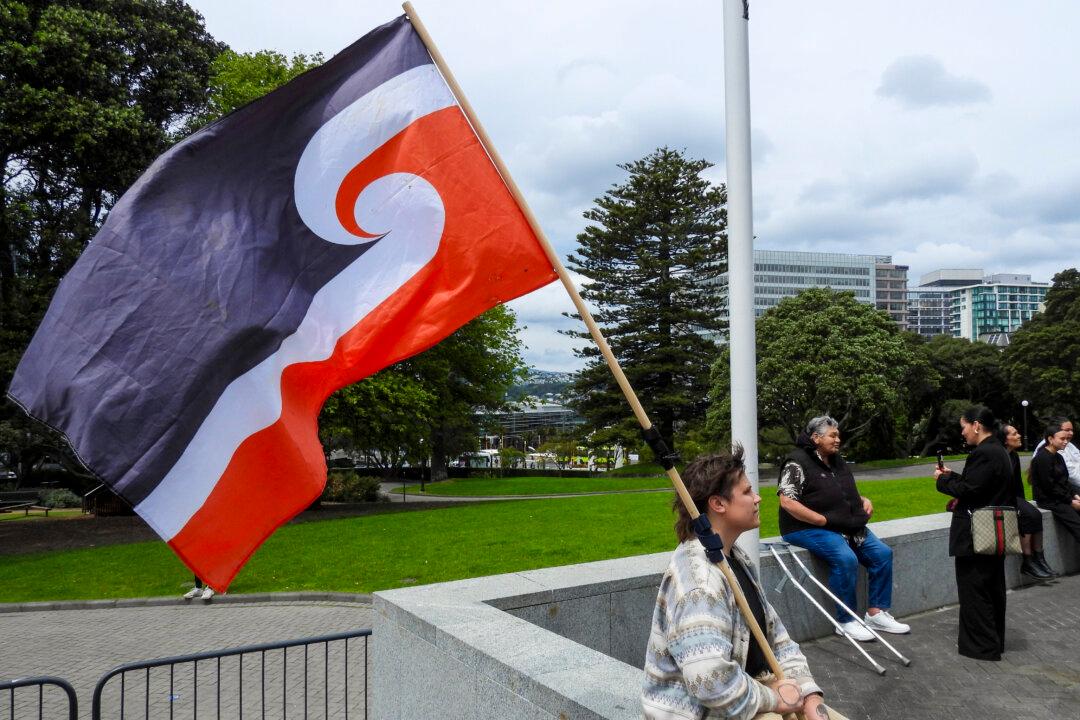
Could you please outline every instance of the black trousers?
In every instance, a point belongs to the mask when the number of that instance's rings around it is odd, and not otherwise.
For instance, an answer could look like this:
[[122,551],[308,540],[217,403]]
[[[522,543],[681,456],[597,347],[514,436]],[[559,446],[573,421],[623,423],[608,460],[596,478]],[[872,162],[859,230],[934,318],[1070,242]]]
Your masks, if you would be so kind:
[[1054,516],[1057,522],[1061,523],[1073,537],[1078,542],[1080,542],[1080,513],[1068,503],[1045,500],[1040,500],[1039,506],[1050,511]]
[[955,556],[955,573],[960,606],[959,613],[958,650],[961,655],[982,660],[999,660],[1004,649],[1006,602],[1006,585],[1004,571],[1004,557],[985,555]]
[[1040,511],[1033,505],[1025,499],[1017,497],[1018,523],[1018,528],[1020,533],[1025,535],[1030,534],[1034,534],[1043,532],[1043,520]]

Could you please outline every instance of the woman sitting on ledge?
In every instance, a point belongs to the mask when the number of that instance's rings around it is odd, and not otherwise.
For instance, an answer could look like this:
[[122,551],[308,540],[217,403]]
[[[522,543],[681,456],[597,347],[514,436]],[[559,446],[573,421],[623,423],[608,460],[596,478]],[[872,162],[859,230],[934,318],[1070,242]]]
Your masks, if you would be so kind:
[[871,500],[860,494],[848,465],[839,452],[841,441],[838,421],[825,415],[811,419],[782,464],[777,493],[780,498],[779,524],[781,535],[786,542],[804,548],[827,563],[829,567],[829,588],[844,604],[836,603],[836,617],[842,628],[835,630],[863,642],[873,641],[876,637],[843,608],[856,608],[856,584],[859,565],[867,567],[868,605],[864,622],[879,632],[902,634],[910,632],[909,626],[894,619],[890,613],[893,584],[893,552],[867,526],[873,511]]
[[1016,498],[1018,521],[1023,558],[1020,568],[1020,572],[1038,580],[1048,580],[1058,575],[1047,563],[1043,550],[1043,526],[1042,515],[1036,507],[1026,500],[1019,458],[1017,450],[1023,444],[1020,434],[1013,425],[1002,425],[997,438],[1007,450],[1012,465],[1011,492]]
[[1068,444],[1068,433],[1059,423],[1048,426],[1044,433],[1045,444],[1034,454],[1029,469],[1029,480],[1033,490],[1033,496],[1039,507],[1049,510],[1058,522],[1064,525],[1073,537],[1080,543],[1080,496],[1069,482],[1069,472],[1062,452]]
[[769,672],[764,655],[737,607],[732,590],[721,570],[708,559],[694,532],[690,515],[676,498],[676,533],[680,542],[663,577],[658,594],[645,663],[645,678],[642,696],[643,716],[649,720],[670,719],[730,718],[740,720],[779,718],[779,714],[802,711],[808,720],[843,720],[842,716],[826,707],[798,645],[792,641],[761,587],[754,564],[734,543],[742,532],[759,527],[759,498],[744,473],[742,450],[738,447],[733,455],[713,455],[697,459],[686,467],[683,480],[698,511],[707,516],[714,531],[722,538],[725,556],[786,678],[780,682]]

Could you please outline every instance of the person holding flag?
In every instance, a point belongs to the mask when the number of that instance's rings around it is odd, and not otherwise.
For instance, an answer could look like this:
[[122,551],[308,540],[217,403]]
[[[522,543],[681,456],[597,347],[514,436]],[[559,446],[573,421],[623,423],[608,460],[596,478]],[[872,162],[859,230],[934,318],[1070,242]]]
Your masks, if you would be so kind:
[[707,557],[705,548],[695,533],[694,519],[678,497],[673,504],[677,514],[676,533],[680,542],[661,581],[645,661],[642,703],[644,717],[650,720],[682,718],[728,718],[735,720],[778,718],[780,714],[802,712],[808,720],[843,720],[843,716],[826,706],[798,645],[789,636],[761,586],[754,563],[735,543],[741,533],[760,527],[760,496],[754,491],[744,471],[742,448],[737,447],[731,455],[709,455],[694,460],[684,470],[685,487],[693,502],[722,540],[724,552],[751,610],[785,676],[783,680],[776,680],[734,599],[734,590],[719,567]]

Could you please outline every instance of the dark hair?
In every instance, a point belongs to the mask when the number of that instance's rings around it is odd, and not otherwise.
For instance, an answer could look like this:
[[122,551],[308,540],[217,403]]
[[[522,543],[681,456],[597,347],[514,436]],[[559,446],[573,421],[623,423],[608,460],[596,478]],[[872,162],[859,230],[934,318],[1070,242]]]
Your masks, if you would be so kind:
[[1055,420],[1046,426],[1043,433],[1043,439],[1044,441],[1055,435],[1062,430],[1062,423]]
[[[737,480],[745,473],[744,454],[742,445],[736,444],[731,454],[713,454],[699,457],[686,466],[682,476],[688,492],[699,513],[705,514],[710,497],[718,495],[731,500]],[[676,534],[680,542],[694,538],[695,534],[692,528],[693,520],[677,494],[673,502],[673,507],[677,514],[675,525]]]
[[1002,423],[997,426],[997,428],[994,434],[995,436],[1002,445],[1007,445],[1007,436],[1008,435],[1007,428],[1011,427],[1016,428],[1009,423]]
[[968,407],[961,416],[963,420],[970,424],[978,421],[988,433],[996,434],[998,430],[998,424],[991,410],[984,406],[980,405]]

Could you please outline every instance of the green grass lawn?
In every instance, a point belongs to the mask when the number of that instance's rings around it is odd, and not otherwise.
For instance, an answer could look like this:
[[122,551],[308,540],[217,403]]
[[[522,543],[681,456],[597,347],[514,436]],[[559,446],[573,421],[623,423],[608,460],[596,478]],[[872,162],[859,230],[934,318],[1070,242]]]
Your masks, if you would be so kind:
[[[475,478],[452,479],[425,485],[425,494],[444,496],[485,496],[569,494],[595,492],[652,489],[670,487],[670,481],[666,475],[655,477],[612,477],[605,474],[597,477],[574,477],[570,478],[542,477]],[[420,485],[407,486],[405,492],[411,494],[420,494]]]
[[[664,492],[554,499],[495,502],[457,507],[295,524],[280,529],[259,549],[229,589],[236,593],[311,590],[361,592],[671,550],[675,544],[672,528],[671,495]],[[69,551],[0,557],[0,602],[136,597],[181,594],[192,578],[163,542],[152,542]],[[880,481],[863,488],[875,502],[875,521],[941,512],[946,498],[935,491],[931,479]],[[762,537],[777,534],[777,499],[768,488],[762,504]]]
[[[638,477],[661,476],[666,477],[666,473],[660,465],[652,461],[646,461],[629,465],[625,465],[607,472],[607,476]],[[681,471],[683,466],[677,465],[676,467]]]
[[30,514],[26,514],[20,509],[4,513],[0,513],[0,522],[7,521],[31,521],[41,519],[52,519],[57,517],[72,516],[78,516],[82,514],[81,508],[54,508],[49,511],[48,517],[42,510],[31,510]]

